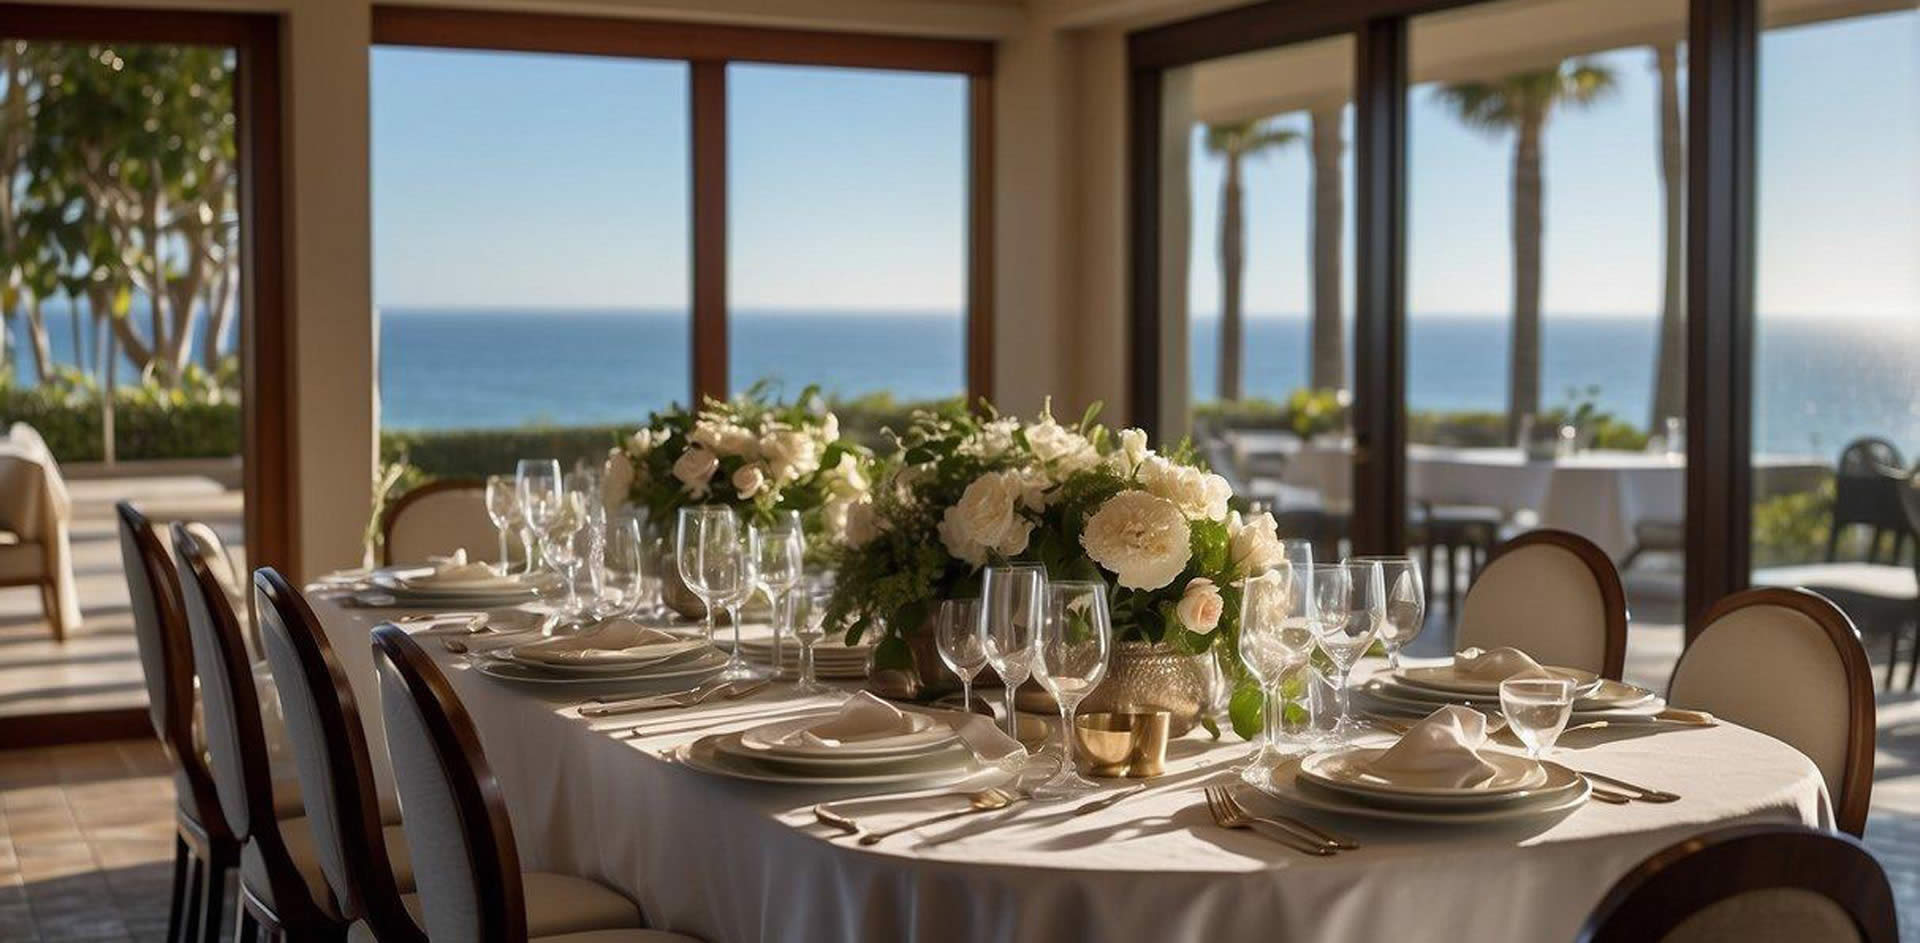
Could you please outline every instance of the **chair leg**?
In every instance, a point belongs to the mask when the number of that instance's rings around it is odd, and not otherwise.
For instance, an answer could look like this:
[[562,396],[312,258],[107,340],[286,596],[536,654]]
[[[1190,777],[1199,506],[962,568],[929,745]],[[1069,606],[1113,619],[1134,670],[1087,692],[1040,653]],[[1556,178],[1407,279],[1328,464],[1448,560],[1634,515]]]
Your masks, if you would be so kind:
[[1909,653],[1909,670],[1906,682],[1905,689],[1909,693],[1915,691],[1916,674],[1920,674],[1920,612],[1917,612],[1914,627],[1914,635]]
[[182,937],[182,925],[185,918],[189,893],[188,882],[189,863],[191,856],[184,837],[177,834],[171,886],[172,890],[166,939],[171,943],[177,943]]
[[206,862],[196,855],[189,855],[187,879],[185,890],[186,912],[181,927],[181,934],[177,939],[183,943],[191,943],[199,939],[202,920],[202,906],[203,900],[202,885],[206,877]]
[[66,629],[62,602],[54,586],[43,582],[38,588],[42,601],[43,614],[49,626],[52,638],[56,642],[65,641]]
[[1459,622],[1458,601],[1458,586],[1459,580],[1454,543],[1449,542],[1445,547],[1446,574],[1447,584],[1447,603],[1451,621],[1457,626]]
[[220,943],[223,920],[226,878],[233,865],[227,861],[216,861],[209,864],[203,891],[202,912],[207,916],[199,939],[205,943]]
[[243,905],[237,906],[235,943],[256,943],[259,936],[259,925],[253,915]]

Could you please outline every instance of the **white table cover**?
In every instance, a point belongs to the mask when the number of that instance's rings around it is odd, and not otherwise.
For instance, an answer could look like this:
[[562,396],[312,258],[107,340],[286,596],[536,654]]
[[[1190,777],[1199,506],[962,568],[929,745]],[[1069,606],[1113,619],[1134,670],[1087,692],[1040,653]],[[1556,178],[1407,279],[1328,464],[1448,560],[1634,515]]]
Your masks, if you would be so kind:
[[[1571,939],[1594,904],[1615,879],[1652,852],[1701,829],[1738,822],[1794,822],[1831,828],[1832,810],[1817,769],[1800,753],[1760,733],[1730,725],[1629,737],[1577,733],[1558,758],[1575,766],[1677,791],[1686,798],[1668,805],[1591,803],[1557,822],[1484,829],[1378,826],[1347,819],[1322,819],[1366,846],[1332,858],[1307,858],[1255,834],[1212,827],[1199,786],[1232,780],[1224,770],[1247,753],[1245,743],[1192,736],[1174,742],[1166,776],[1112,808],[1082,818],[1068,815],[1071,804],[1033,804],[936,826],[868,848],[811,821],[811,805],[850,793],[729,781],[662,760],[658,751],[696,738],[827,708],[827,701],[792,701],[780,685],[747,700],[586,722],[571,703],[487,679],[430,639],[426,643],[475,718],[486,753],[503,785],[524,866],[593,876],[632,894],[653,924],[713,941],[1401,940],[1450,939],[1534,941]],[[315,596],[315,608],[361,702],[383,788],[390,783],[367,634],[383,613],[342,607]]]

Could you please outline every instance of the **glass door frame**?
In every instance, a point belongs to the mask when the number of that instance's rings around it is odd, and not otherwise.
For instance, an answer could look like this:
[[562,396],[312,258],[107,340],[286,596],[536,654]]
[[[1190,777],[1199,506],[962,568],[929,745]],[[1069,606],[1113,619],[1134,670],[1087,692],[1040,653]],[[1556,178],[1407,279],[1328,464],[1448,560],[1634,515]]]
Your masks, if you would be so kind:
[[[1166,425],[1161,369],[1165,322],[1161,308],[1162,89],[1166,71],[1212,59],[1343,34],[1355,36],[1356,304],[1352,419],[1355,439],[1351,542],[1357,553],[1403,552],[1407,543],[1406,270],[1408,23],[1417,15],[1473,5],[1484,0],[1366,0],[1320,5],[1268,0],[1133,33],[1128,36],[1129,407],[1131,420],[1154,434]],[[1687,402],[1685,615],[1688,641],[1702,628],[1701,619],[1712,602],[1748,586],[1752,515],[1751,418],[1755,255],[1755,100],[1757,96],[1758,0],[1688,0],[1686,248]]]

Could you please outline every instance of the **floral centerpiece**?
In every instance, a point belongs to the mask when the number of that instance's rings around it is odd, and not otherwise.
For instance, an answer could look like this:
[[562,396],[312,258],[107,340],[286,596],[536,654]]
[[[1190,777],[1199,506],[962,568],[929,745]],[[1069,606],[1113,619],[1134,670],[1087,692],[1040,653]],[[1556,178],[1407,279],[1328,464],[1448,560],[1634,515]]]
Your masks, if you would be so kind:
[[[1237,665],[1238,581],[1284,561],[1273,517],[1264,513],[1246,517],[1232,508],[1229,483],[1203,467],[1186,444],[1156,454],[1140,429],[1113,431],[1095,423],[1093,409],[1075,426],[1061,425],[1047,410],[1033,423],[954,411],[917,414],[892,455],[879,459],[871,496],[852,505],[836,590],[827,617],[848,626],[851,639],[877,627],[882,634],[875,667],[902,667],[912,653],[904,637],[921,629],[937,600],[978,594],[978,569],[992,561],[1038,561],[1056,578],[1098,578],[1112,587],[1111,614],[1117,642],[1136,642],[1191,656],[1219,647]],[[1235,726],[1244,733],[1258,728],[1257,704],[1236,693]]]

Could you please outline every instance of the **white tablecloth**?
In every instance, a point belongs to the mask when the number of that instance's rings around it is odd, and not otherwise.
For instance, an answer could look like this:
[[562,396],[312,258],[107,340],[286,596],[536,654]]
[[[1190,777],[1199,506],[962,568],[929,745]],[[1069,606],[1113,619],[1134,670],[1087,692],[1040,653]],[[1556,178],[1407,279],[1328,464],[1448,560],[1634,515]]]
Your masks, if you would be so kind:
[[[1609,740],[1604,732],[1574,735],[1560,760],[1685,795],[1671,805],[1587,805],[1556,823],[1467,831],[1324,820],[1366,846],[1330,859],[1306,858],[1254,834],[1212,827],[1199,792],[1249,749],[1235,740],[1212,745],[1201,734],[1174,742],[1168,773],[1142,794],[1087,817],[1070,817],[1067,806],[1037,803],[931,828],[866,849],[812,821],[812,804],[849,794],[723,780],[659,759],[658,750],[702,736],[825,708],[827,701],[790,701],[781,685],[745,701],[587,722],[563,702],[498,683],[467,669],[435,640],[426,643],[476,719],[484,748],[504,788],[524,866],[594,876],[632,894],[654,925],[715,941],[780,940],[1143,940],[1421,940],[1434,938],[1525,941],[1568,940],[1611,883],[1648,854],[1701,829],[1741,821],[1797,822],[1831,828],[1832,812],[1817,770],[1804,756],[1765,735],[1732,726]],[[389,780],[366,635],[380,615],[315,599],[315,607],[362,703],[382,784]]]

